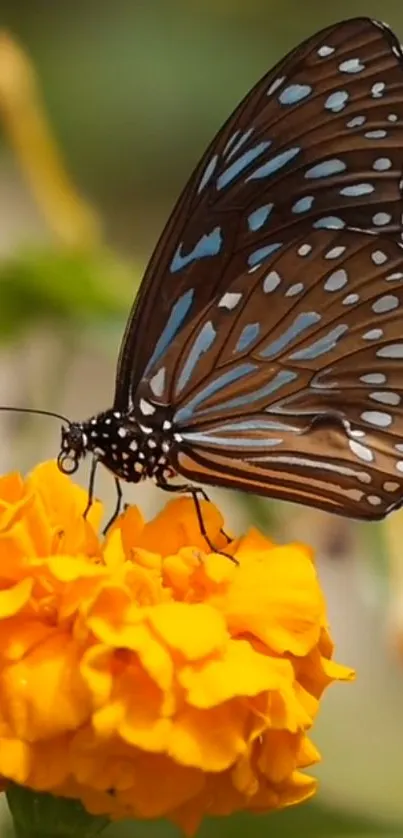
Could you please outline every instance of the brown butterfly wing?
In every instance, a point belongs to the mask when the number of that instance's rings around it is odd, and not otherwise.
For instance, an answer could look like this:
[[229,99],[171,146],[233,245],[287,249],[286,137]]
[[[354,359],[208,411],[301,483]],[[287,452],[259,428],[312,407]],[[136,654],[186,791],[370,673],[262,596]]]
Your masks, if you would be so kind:
[[297,236],[315,227],[350,226],[401,235],[401,180],[403,164],[403,86],[402,53],[398,41],[387,27],[362,17],[334,25],[313,36],[286,57],[254,87],[214,139],[183,192],[152,257],[128,322],[122,345],[117,373],[115,406],[124,409],[135,395],[138,382],[157,357],[161,357],[176,335],[216,295],[222,292],[236,277]]
[[403,247],[392,240],[354,231],[320,231],[300,238],[259,267],[240,276],[188,326],[142,384],[142,397],[157,405],[169,405],[177,441],[174,465],[180,473],[194,480],[314,505],[349,517],[379,519],[401,502],[403,483]]

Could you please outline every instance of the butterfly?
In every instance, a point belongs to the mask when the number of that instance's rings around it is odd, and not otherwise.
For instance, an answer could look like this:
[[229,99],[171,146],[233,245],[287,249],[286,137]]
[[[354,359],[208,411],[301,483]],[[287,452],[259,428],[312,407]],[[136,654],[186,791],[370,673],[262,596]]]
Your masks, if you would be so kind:
[[118,360],[113,407],[82,422],[69,422],[63,429],[58,463],[62,472],[73,473],[86,453],[94,454],[89,493],[91,502],[97,462],[104,464],[115,477],[120,505],[120,480],[136,483],[150,477],[164,490],[198,492],[192,485],[171,482],[178,475],[198,484],[218,485],[305,504],[343,515],[372,520],[382,517],[403,502],[403,321],[402,179],[403,155],[403,64],[400,43],[386,25],[364,18],[340,22],[311,37],[282,60],[249,93],[212,142],[183,191],[151,259],[129,317]]

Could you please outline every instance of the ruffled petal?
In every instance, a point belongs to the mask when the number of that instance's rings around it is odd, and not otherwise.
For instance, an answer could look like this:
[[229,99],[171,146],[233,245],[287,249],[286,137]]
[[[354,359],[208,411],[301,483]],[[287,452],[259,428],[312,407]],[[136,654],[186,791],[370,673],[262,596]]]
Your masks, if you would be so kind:
[[300,543],[278,546],[253,528],[246,536],[227,544],[220,512],[210,502],[200,504],[209,540],[234,558],[206,549],[192,498],[180,497],[171,502],[149,523],[134,506],[124,512],[104,539],[97,535],[102,508],[95,503],[86,520],[82,519],[88,496],[49,462],[37,467],[26,480],[14,473],[0,479],[0,549],[3,555],[0,582],[0,783],[11,781],[59,796],[79,799],[89,811],[115,818],[169,818],[191,836],[206,815],[224,816],[240,810],[263,812],[295,804],[315,794],[316,781],[301,772],[321,758],[308,736],[319,708],[322,693],[332,682],[352,679],[353,671],[335,663],[324,602],[311,550]]

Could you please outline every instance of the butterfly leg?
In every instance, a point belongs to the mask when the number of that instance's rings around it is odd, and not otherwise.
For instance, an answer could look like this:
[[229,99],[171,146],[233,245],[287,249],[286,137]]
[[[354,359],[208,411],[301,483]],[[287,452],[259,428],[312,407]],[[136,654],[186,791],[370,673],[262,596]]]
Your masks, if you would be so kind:
[[[186,490],[191,494],[195,505],[197,515],[199,522],[203,520],[199,501],[198,496],[209,503],[211,503],[210,499],[208,495],[202,488],[198,487],[186,486]],[[228,535],[222,527],[220,530],[221,534],[225,537],[229,544],[232,540]],[[204,531],[200,523],[200,528],[203,536],[206,540],[208,542],[207,534]],[[208,545],[212,548],[210,544]]]
[[[98,458],[93,457],[91,465],[90,475],[88,489],[88,499],[86,507],[83,514],[84,519],[86,519],[94,501],[94,493],[96,473],[98,462]],[[116,519],[121,511],[122,497],[123,495],[119,480],[115,476],[115,482],[117,501],[113,515],[107,523],[102,533],[105,534]]]
[[[187,493],[191,495],[193,500],[201,534],[212,552],[218,552],[226,556],[236,563],[236,559],[223,551],[217,549],[215,545],[211,541],[205,527],[201,509],[199,497],[208,502],[211,502],[207,494],[202,488],[193,486],[189,484],[184,484],[178,485],[170,484],[162,479],[162,480],[157,483],[158,487],[166,491],[171,492]],[[222,528],[220,531],[226,538],[229,544],[231,540]]]
[[86,507],[83,514],[83,518],[86,519],[91,508],[93,504],[94,498],[94,492],[96,473],[98,462],[97,458],[94,456],[91,463],[90,475],[89,479],[88,490],[88,498]]
[[112,516],[108,521],[104,528],[103,533],[105,535],[119,515],[121,511],[122,501],[123,494],[119,479],[116,476],[115,478],[116,498],[117,496],[116,504],[114,512]]

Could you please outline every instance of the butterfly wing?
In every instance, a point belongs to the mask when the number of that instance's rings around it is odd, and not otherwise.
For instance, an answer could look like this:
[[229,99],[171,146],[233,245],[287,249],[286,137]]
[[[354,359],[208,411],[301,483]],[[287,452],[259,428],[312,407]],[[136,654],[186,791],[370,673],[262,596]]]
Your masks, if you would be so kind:
[[403,487],[403,248],[393,240],[352,231],[320,231],[304,236],[257,268],[241,275],[188,326],[141,386],[143,399],[157,405],[170,405],[178,446],[173,465],[182,474],[195,480],[300,502],[356,518],[379,519],[401,502]]
[[397,39],[385,25],[362,18],[336,24],[313,36],[286,57],[254,87],[214,139],[183,192],[152,257],[133,308],[122,343],[116,381],[115,408],[127,409],[143,374],[161,356],[181,329],[217,294],[247,267],[255,265],[302,232],[316,227],[345,226],[384,231],[396,237],[401,229],[401,181],[403,158],[403,75],[402,52]]

